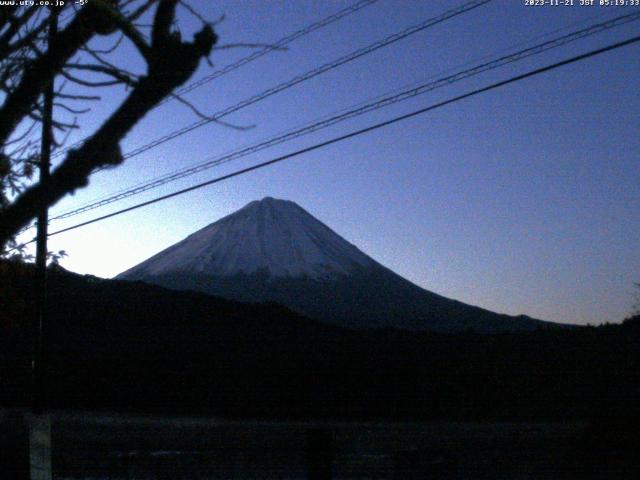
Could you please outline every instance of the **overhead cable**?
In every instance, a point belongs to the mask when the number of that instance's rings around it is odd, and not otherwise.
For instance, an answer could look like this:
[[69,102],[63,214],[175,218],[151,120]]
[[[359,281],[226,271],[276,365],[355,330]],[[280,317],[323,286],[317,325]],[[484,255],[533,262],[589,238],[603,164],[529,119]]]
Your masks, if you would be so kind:
[[[473,96],[493,90],[528,78],[614,50],[640,42],[640,35],[632,38],[619,42],[539,68],[524,73],[486,86],[406,114],[395,117],[389,120],[372,125],[290,153],[192,186],[108,214],[55,231],[48,235],[52,236],[73,230],[123,214],[168,199],[238,176],[257,170],[348,139],[403,121]],[[22,245],[34,242],[32,240]]]
[[597,33],[640,19],[640,12],[614,18],[513,53],[436,80],[418,85],[392,95],[384,97],[341,113],[270,138],[260,142],[228,153],[160,177],[104,198],[54,216],[52,220],[68,218],[118,201],[144,192],[188,176],[193,175],[214,167],[246,156],[279,144],[328,127],[375,110],[394,104],[471,77],[564,45]]

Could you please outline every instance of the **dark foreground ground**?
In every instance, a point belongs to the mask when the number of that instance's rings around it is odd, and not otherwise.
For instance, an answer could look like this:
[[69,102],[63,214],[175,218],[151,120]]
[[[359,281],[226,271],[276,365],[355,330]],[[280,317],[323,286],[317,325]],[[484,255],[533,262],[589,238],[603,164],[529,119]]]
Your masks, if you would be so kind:
[[[54,479],[112,479],[298,479],[307,478],[308,445],[319,435],[330,449],[332,479],[443,479],[452,480],[481,479],[626,479],[637,478],[633,464],[615,449],[619,447],[585,422],[512,423],[506,422],[359,422],[302,422],[226,421],[220,419],[152,417],[94,414],[75,412],[53,413],[52,432]],[[15,412],[0,412],[0,437],[5,447],[20,425]]]
[[[46,377],[48,404],[57,412],[95,412],[90,415],[56,414],[53,427],[54,468],[59,478],[124,478],[206,479],[222,468],[219,478],[299,478],[311,419],[333,443],[335,478],[551,479],[640,478],[638,447],[640,435],[640,316],[617,325],[583,328],[549,329],[523,333],[484,335],[468,332],[452,334],[390,330],[353,331],[322,325],[275,304],[248,305],[192,292],[178,292],[144,284],[105,280],[51,270],[46,336]],[[33,274],[28,266],[0,265],[0,408],[24,408],[30,403],[30,320],[33,316]],[[0,428],[0,451],[5,458],[16,444],[11,438],[18,427],[5,417]],[[169,420],[178,417],[228,419],[224,422],[200,421],[197,425]],[[127,423],[126,418],[151,415],[149,422]]]

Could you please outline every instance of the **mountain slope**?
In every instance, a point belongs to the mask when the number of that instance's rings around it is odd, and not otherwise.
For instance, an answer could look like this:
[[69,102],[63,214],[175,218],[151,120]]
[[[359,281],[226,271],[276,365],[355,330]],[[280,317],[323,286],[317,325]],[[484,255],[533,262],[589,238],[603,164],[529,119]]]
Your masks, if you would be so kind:
[[414,330],[455,331],[472,330],[485,333],[509,331],[524,331],[547,327],[555,324],[523,317],[514,317],[495,313],[446,298],[418,287],[376,262],[293,202],[268,197],[260,201],[254,201],[238,211],[204,228],[120,275],[118,279],[144,281],[179,290],[195,290],[245,302],[277,302],[315,319],[350,328],[396,328]]
[[294,203],[268,197],[260,201],[253,201],[238,211],[200,230],[137,266],[121,274],[120,278],[142,278],[177,271],[181,271],[225,276],[240,273],[252,274],[265,269],[274,277],[284,276],[320,278],[329,274],[348,273],[356,266],[373,266],[374,261]]

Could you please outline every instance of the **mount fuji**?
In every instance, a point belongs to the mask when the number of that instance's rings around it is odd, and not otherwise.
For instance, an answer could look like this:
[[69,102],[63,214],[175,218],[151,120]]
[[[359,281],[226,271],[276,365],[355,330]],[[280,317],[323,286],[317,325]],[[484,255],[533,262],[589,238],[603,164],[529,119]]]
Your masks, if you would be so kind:
[[527,331],[560,325],[523,316],[515,317],[497,313],[449,299],[421,288],[383,266],[341,237],[294,202],[267,197],[259,201],[254,201],[237,211],[200,230],[116,277],[123,280],[147,282],[178,290],[194,290],[244,302],[276,302],[314,319],[348,328],[365,329],[392,328],[410,330],[428,330],[444,332],[473,331],[485,333]]

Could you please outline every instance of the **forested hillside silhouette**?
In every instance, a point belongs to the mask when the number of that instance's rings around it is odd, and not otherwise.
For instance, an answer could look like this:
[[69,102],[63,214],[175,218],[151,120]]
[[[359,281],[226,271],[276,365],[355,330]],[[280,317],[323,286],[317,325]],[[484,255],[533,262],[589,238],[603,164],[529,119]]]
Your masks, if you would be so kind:
[[[47,386],[52,407],[181,414],[209,414],[246,417],[292,418],[296,417],[418,419],[496,419],[527,420],[626,417],[638,412],[640,381],[640,317],[631,318],[621,324],[498,335],[421,333],[392,330],[352,331],[316,323],[275,304],[248,305],[192,292],[178,292],[144,284],[107,280],[68,273],[58,268],[50,271]],[[28,330],[32,272],[28,266],[3,263],[0,292],[8,300],[1,313],[2,404],[21,405],[28,402],[30,344]]]

